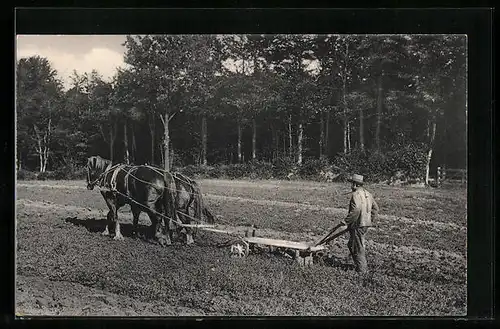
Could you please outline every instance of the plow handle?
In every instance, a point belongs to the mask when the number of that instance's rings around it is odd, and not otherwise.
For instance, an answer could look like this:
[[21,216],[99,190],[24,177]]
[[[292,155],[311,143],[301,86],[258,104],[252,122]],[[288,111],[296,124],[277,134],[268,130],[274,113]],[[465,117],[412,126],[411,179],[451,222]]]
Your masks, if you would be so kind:
[[339,224],[336,226],[327,233],[329,234],[326,235],[314,244],[315,247],[324,243],[328,240],[331,240],[343,234],[348,231],[348,228],[345,229],[331,236],[331,234],[335,232],[338,228],[344,226],[343,224]]

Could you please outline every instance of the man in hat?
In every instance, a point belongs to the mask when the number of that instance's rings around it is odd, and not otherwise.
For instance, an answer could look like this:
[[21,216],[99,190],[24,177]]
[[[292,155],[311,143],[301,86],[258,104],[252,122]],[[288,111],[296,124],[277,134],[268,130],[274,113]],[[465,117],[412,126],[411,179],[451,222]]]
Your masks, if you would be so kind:
[[372,220],[376,220],[378,214],[379,208],[371,193],[366,190],[363,186],[363,176],[355,174],[347,180],[351,183],[352,194],[349,205],[349,211],[347,217],[324,238],[318,244],[326,243],[339,234],[330,235],[340,227],[347,226],[346,231],[350,232],[350,237],[348,243],[349,250],[355,265],[356,271],[364,273],[368,271],[365,250],[365,245],[364,236],[371,225],[372,227]]
[[364,188],[363,176],[355,174],[347,181],[351,182],[352,195],[349,205],[349,212],[342,224],[347,225],[350,235],[348,246],[356,268],[356,271],[361,272],[367,272],[367,264],[365,252],[365,245],[364,236],[371,225],[372,227],[372,220],[376,220],[378,214],[379,208],[371,193]]

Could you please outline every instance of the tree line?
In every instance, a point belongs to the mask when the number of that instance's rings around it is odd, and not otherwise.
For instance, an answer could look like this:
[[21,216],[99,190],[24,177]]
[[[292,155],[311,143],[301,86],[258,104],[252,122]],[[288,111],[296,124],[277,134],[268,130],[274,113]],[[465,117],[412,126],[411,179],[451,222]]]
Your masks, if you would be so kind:
[[182,35],[126,36],[124,60],[126,67],[117,70],[111,81],[107,81],[95,71],[83,74],[73,73],[70,87],[67,91],[48,59],[37,56],[20,59],[17,64],[17,169],[45,171],[67,166],[81,166],[89,155],[98,154],[116,162],[157,164],[168,169],[172,166],[227,164],[254,161],[272,162],[285,157],[300,167],[309,158],[330,160],[355,154],[382,155],[414,144],[424,156],[427,180],[431,164],[447,164],[452,167],[465,167],[466,151],[466,38],[457,35]]

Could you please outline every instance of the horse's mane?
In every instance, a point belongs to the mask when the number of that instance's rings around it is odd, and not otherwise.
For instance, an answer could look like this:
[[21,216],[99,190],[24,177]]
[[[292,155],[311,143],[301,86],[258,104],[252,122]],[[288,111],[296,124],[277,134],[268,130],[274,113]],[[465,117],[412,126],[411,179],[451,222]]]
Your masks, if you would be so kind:
[[112,164],[112,161],[101,157],[99,156],[91,156],[90,158],[89,156],[87,163],[87,167],[97,169],[101,171],[103,171],[109,166]]

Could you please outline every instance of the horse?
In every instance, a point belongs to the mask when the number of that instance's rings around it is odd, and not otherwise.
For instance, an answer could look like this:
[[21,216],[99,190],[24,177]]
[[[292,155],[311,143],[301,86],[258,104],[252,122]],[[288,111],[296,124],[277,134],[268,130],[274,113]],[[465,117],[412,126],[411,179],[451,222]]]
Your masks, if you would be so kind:
[[144,165],[111,164],[112,162],[99,156],[90,156],[87,162],[87,189],[92,191],[97,184],[101,189],[101,193],[109,209],[106,226],[103,235],[109,235],[108,227],[113,221],[115,225],[115,240],[123,240],[118,219],[117,211],[126,204],[130,205],[133,216],[133,234],[137,233],[139,216],[141,212],[147,213],[151,221],[150,231],[148,235],[148,239],[156,239],[162,245],[171,245],[171,233],[168,225],[160,225],[163,229],[159,233],[157,227],[164,217],[173,219],[176,213],[175,202],[175,183],[169,172],[160,172]]
[[[209,224],[212,224],[216,221],[214,217],[204,204],[200,186],[192,179],[179,172],[174,172],[172,176],[175,182],[176,189],[175,202],[175,207],[177,211],[177,216],[182,223],[191,223],[191,219],[193,218],[201,222],[203,222],[202,216],[205,216]],[[194,243],[193,234],[193,230],[187,227],[185,228],[186,242],[188,244]],[[192,205],[194,209],[194,213],[192,217],[189,211]]]

